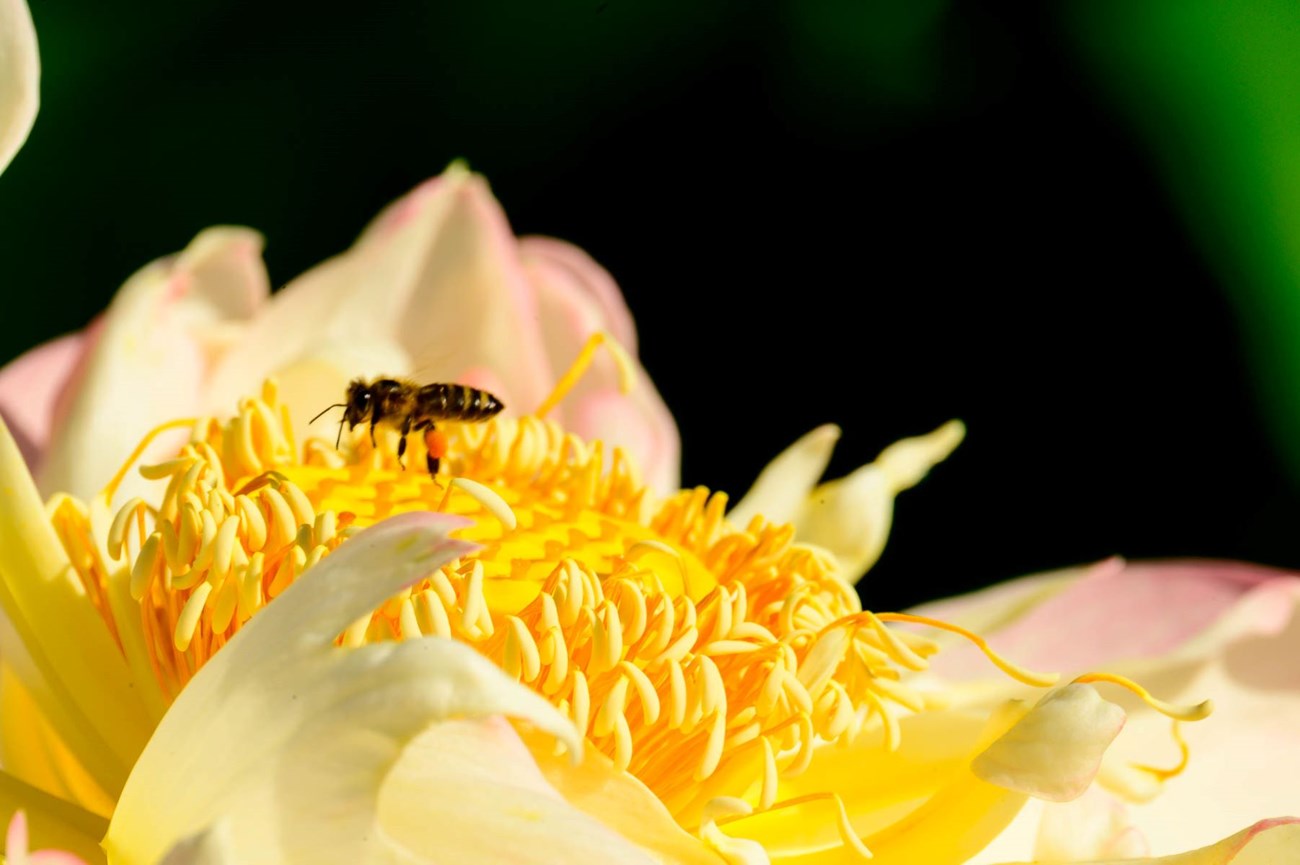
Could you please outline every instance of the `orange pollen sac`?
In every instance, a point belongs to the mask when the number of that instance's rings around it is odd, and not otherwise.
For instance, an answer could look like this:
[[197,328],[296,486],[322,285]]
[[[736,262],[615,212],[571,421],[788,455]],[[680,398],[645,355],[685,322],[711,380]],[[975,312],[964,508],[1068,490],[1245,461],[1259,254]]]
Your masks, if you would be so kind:
[[[697,487],[656,502],[622,450],[583,440],[541,417],[495,418],[483,423],[447,424],[441,441],[413,442],[403,470],[396,457],[397,431],[384,429],[376,447],[362,429],[338,451],[325,439],[296,448],[286,409],[269,382],[258,399],[245,399],[232,420],[194,422],[191,439],[174,458],[139,470],[162,490],[154,505],[137,498],[118,509],[107,534],[107,559],[95,552],[85,509],[66,499],[53,507],[54,522],[92,598],[112,627],[106,587],[113,572],[128,572],[130,594],[139,604],[152,668],[165,694],[173,696],[262,607],[364,525],[412,509],[468,514],[475,522],[460,535],[481,545],[481,550],[443,567],[357,622],[338,638],[341,645],[439,635],[468,643],[565,713],[594,747],[645,783],[686,826],[698,826],[705,803],[718,796],[754,796],[760,808],[772,807],[780,779],[805,769],[815,747],[874,730],[884,746],[897,746],[899,714],[926,709],[927,697],[903,683],[901,671],[924,669],[937,644],[915,633],[894,630],[861,605],[829,555],[795,543],[793,527],[755,519],[741,528],[726,521],[726,496]],[[438,447],[443,467],[433,478],[424,469],[424,447]]]

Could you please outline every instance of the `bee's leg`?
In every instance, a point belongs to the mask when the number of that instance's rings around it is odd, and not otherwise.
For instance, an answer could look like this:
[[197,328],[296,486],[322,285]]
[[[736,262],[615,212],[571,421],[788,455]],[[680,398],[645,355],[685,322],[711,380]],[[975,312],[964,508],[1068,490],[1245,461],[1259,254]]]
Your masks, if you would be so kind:
[[446,446],[445,437],[438,433],[433,423],[428,423],[424,430],[424,435],[427,452],[426,463],[430,475],[435,476],[439,470],[441,457],[445,454]]
[[370,439],[372,444],[372,448],[377,447],[375,432],[375,428],[380,418],[380,406],[379,401],[376,397],[374,401],[369,429]]
[[407,437],[411,431],[412,423],[412,418],[409,414],[403,422],[400,433],[401,435],[397,451],[397,458],[400,466],[404,471],[405,467],[403,459],[407,446]]

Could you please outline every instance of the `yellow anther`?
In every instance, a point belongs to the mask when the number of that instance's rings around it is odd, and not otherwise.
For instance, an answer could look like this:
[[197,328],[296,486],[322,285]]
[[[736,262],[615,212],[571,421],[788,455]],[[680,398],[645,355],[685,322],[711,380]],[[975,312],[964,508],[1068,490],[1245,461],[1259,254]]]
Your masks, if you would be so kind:
[[371,614],[366,614],[355,621],[345,630],[341,641],[344,646],[354,648],[364,644],[371,625]]
[[653,684],[643,671],[635,665],[625,661],[619,664],[619,670],[635,691],[642,710],[644,723],[653,724],[657,722],[661,709],[659,697]]
[[269,511],[268,530],[268,542],[274,549],[293,541],[296,536],[298,525],[291,508],[280,492],[272,487],[265,487],[258,491],[259,498],[267,505]]
[[625,710],[627,694],[629,684],[627,678],[619,678],[614,683],[603,700],[592,725],[591,734],[597,737],[609,736],[614,730],[616,716],[621,718]]
[[143,597],[156,573],[161,544],[161,534],[156,532],[148,537],[132,565],[129,589],[132,597],[138,601]]
[[285,482],[275,488],[283,496],[291,511],[296,525],[314,525],[316,517],[315,511],[310,501],[298,486],[291,482]]
[[137,517],[140,511],[146,507],[143,499],[137,497],[130,500],[117,512],[110,526],[106,542],[106,550],[112,560],[120,560],[122,556],[122,550],[131,519]]
[[721,760],[726,736],[726,719],[725,712],[719,711],[713,716],[706,741],[704,753],[694,773],[695,779],[701,781],[710,777],[716,770]]
[[573,670],[573,677],[571,699],[571,717],[580,736],[586,737],[590,721],[590,695],[588,683],[586,677],[581,670]]
[[235,516],[229,516],[222,522],[213,545],[212,568],[213,573],[222,576],[228,574],[233,560],[239,524],[239,518]]
[[176,624],[173,637],[173,644],[176,652],[185,652],[189,647],[212,589],[211,585],[205,582],[198,585],[186,601]]
[[771,808],[776,799],[778,788],[778,772],[774,750],[768,737],[764,736],[760,738],[763,757],[763,764],[762,781],[759,798],[759,810],[766,810]]
[[223,633],[228,629],[234,617],[239,597],[239,585],[237,580],[228,577],[217,591],[211,610],[211,626],[214,632]]
[[461,477],[456,477],[451,480],[448,491],[453,487],[462,490],[471,496],[500,522],[507,532],[512,531],[517,527],[517,519],[513,511],[501,496],[489,487],[476,481]]
[[399,606],[398,619],[398,632],[401,639],[411,639],[425,635],[419,623],[414,604],[411,598],[407,597],[402,599]]
[[447,638],[452,636],[452,631],[445,607],[437,594],[431,589],[425,589],[415,596],[416,613],[423,633],[427,635]]

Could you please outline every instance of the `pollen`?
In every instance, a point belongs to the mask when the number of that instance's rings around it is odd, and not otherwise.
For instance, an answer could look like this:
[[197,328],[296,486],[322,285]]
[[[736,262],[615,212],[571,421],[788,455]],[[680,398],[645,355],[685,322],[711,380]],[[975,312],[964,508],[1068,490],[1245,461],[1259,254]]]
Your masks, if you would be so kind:
[[165,696],[172,696],[265,605],[363,526],[411,510],[445,511],[473,518],[460,535],[481,549],[444,566],[359,620],[337,638],[341,646],[438,635],[466,642],[566,714],[591,746],[643,782],[687,828],[711,826],[707,803],[732,798],[759,810],[794,805],[777,801],[780,781],[807,768],[814,748],[873,734],[886,749],[898,746],[900,716],[925,710],[934,697],[910,687],[904,674],[925,669],[938,644],[912,631],[889,627],[895,621],[934,625],[970,638],[1009,676],[1040,687],[1055,681],[1002,660],[976,636],[932,620],[866,611],[830,555],[795,542],[793,527],[755,517],[743,526],[727,521],[727,495],[696,487],[659,500],[644,486],[626,452],[584,440],[543,417],[529,416],[441,426],[442,472],[429,476],[416,441],[403,469],[396,454],[396,432],[381,436],[374,447],[361,431],[339,451],[330,440],[310,439],[300,448],[273,382],[257,397],[243,400],[234,418],[186,420],[192,438],[174,458],[139,469],[162,490],[155,506],[136,498],[117,510],[100,553],[85,508],[66,496],[50,502],[51,517],[95,606],[113,628],[109,573],[126,568],[130,597],[139,607],[150,666]]

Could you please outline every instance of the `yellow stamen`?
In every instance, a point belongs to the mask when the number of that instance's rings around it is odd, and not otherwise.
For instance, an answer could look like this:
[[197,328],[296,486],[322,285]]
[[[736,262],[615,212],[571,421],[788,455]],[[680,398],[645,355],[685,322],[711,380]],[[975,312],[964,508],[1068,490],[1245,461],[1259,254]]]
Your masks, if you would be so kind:
[[1038,687],[1049,687],[1059,681],[1059,674],[1042,674],[1029,671],[1003,658],[991,648],[983,637],[958,626],[928,617],[897,613],[881,613],[876,616],[881,622],[907,622],[929,626],[958,635],[972,642],[993,664],[1013,678],[1026,684]]
[[108,483],[103,492],[106,499],[110,501],[129,470],[141,457],[150,444],[161,434],[170,430],[186,427],[192,427],[197,423],[197,419],[191,418],[182,418],[161,424],[145,435],[131,454]]
[[1159,783],[1178,776],[1186,769],[1190,759],[1190,748],[1182,734],[1179,720],[1174,719],[1171,726],[1171,735],[1179,749],[1180,758],[1177,764],[1169,768],[1163,768],[1142,764],[1134,764],[1132,768],[1147,773],[1155,778]]
[[1207,718],[1213,709],[1212,701],[1206,700],[1194,705],[1180,707],[1157,699],[1140,685],[1124,676],[1100,672],[1092,672],[1079,677],[1073,681],[1080,684],[1099,682],[1115,684],[1127,689],[1156,711],[1177,721],[1195,721]]
[[[132,597],[138,599],[149,664],[165,695],[173,696],[252,616],[361,527],[410,510],[440,510],[476,518],[460,535],[480,548],[436,571],[348,627],[339,645],[437,635],[467,642],[567,715],[590,744],[651,789],[682,823],[705,834],[716,830],[705,803],[749,800],[763,810],[812,806],[811,813],[836,821],[845,846],[863,858],[870,855],[850,827],[843,804],[832,790],[778,803],[781,782],[806,770],[819,748],[868,736],[893,750],[901,739],[900,717],[932,707],[933,699],[910,686],[906,673],[925,670],[938,644],[889,624],[915,623],[961,635],[1018,682],[1047,687],[1057,678],[1025,670],[996,654],[978,634],[924,616],[866,611],[829,554],[795,543],[793,527],[755,517],[742,527],[727,522],[727,496],[699,487],[656,501],[622,450],[583,440],[541,417],[569,393],[602,344],[612,351],[626,386],[632,383],[631,363],[607,334],[596,334],[535,416],[447,425],[443,481],[398,463],[392,429],[372,447],[367,430],[339,451],[328,441],[309,440],[299,452],[273,384],[226,422],[177,420],[152,431],[110,484],[111,492],[158,432],[189,425],[192,439],[172,457],[140,471],[162,489],[156,509],[134,499],[118,512],[108,532],[107,551],[127,572]],[[88,518],[74,507],[59,505],[55,523],[90,594],[102,593],[110,572],[91,548]],[[1094,674],[1081,680],[1122,684],[1160,710],[1171,709],[1122,677]],[[405,460],[422,465],[418,436]],[[1195,709],[1167,711],[1174,717],[1199,717]]]
[[635,366],[621,345],[609,334],[599,330],[589,338],[571,367],[557,383],[550,394],[534,412],[535,416],[541,418],[550,412],[567,395],[586,372],[593,360],[597,350],[603,346],[609,351],[618,369],[620,389],[624,394],[630,392],[635,382]]

